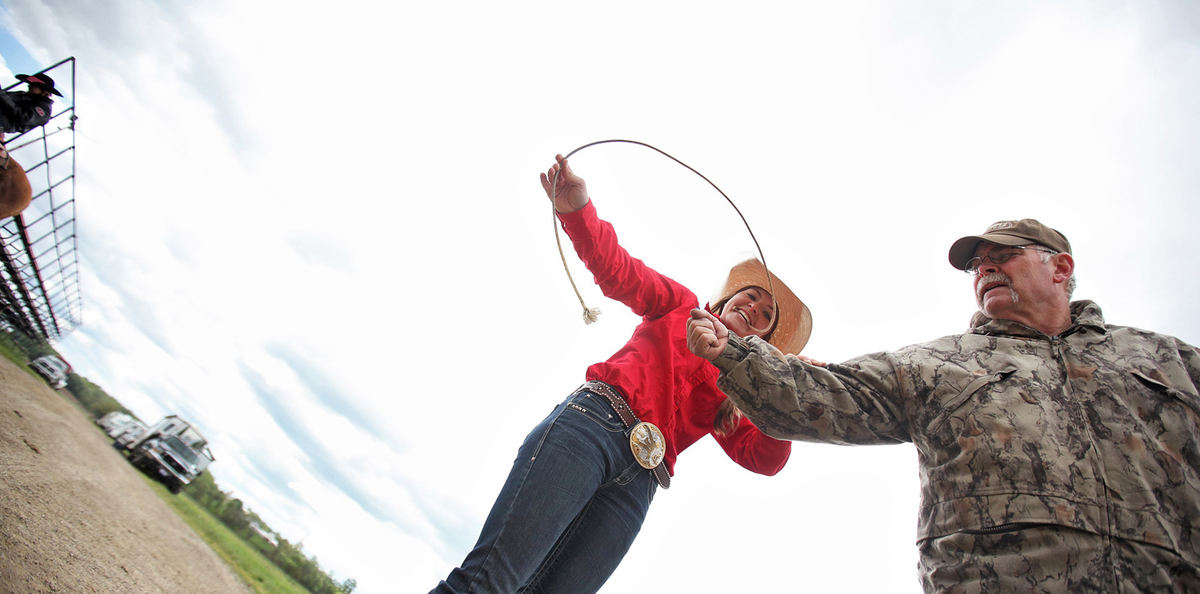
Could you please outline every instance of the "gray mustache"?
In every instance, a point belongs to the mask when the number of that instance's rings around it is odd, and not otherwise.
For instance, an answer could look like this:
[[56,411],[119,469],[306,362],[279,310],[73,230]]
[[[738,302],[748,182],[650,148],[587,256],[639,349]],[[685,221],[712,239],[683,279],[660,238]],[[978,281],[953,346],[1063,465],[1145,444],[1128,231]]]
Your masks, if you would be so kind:
[[975,293],[976,292],[977,301],[982,299],[982,289],[994,282],[1002,282],[1007,286],[1011,287],[1011,282],[1008,276],[1000,272],[994,272],[981,276],[976,285]]

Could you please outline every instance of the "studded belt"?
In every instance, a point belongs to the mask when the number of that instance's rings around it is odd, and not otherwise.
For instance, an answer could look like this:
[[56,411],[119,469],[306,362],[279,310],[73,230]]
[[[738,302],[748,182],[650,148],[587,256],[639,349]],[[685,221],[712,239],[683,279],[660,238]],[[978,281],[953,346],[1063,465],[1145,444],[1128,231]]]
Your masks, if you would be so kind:
[[640,421],[621,393],[614,387],[601,381],[589,380],[582,385],[580,390],[586,390],[606,398],[629,431],[629,440],[632,453],[639,464],[652,472],[660,486],[667,490],[670,484],[670,476],[663,460],[665,452],[665,439],[660,429],[651,423]]

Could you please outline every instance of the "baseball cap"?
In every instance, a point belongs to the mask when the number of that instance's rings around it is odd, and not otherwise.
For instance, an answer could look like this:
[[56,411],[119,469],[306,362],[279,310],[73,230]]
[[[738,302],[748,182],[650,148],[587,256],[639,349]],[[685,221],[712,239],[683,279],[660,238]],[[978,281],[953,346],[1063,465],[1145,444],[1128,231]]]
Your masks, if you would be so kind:
[[1067,239],[1061,232],[1046,226],[1034,219],[999,221],[990,225],[982,234],[963,237],[953,243],[949,252],[949,261],[953,267],[964,271],[969,260],[974,257],[976,250],[981,242],[987,242],[1009,246],[1038,244],[1058,252],[1071,254],[1071,248]]

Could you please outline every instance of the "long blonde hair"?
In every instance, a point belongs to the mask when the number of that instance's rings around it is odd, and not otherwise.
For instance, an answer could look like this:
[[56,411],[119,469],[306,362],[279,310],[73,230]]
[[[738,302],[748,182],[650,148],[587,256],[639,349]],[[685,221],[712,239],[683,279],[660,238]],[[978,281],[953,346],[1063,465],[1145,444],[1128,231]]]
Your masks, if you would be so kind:
[[726,397],[719,406],[715,415],[713,423],[713,432],[718,435],[723,436],[727,436],[733,433],[736,429],[744,415],[732,400]]

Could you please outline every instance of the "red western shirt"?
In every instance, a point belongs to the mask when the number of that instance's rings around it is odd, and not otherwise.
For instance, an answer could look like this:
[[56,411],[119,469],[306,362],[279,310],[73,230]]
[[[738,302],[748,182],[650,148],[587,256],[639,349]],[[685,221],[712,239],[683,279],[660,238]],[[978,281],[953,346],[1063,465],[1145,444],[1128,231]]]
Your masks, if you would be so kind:
[[791,451],[791,442],[774,439],[760,432],[748,419],[742,418],[733,434],[722,436],[713,433],[713,424],[717,409],[726,396],[715,386],[719,371],[710,362],[691,353],[686,346],[686,325],[691,309],[698,307],[697,296],[684,286],[650,268],[619,245],[612,225],[598,218],[591,201],[580,210],[558,216],[576,251],[605,295],[623,303],[642,318],[629,341],[606,361],[594,364],[587,369],[586,378],[605,382],[619,389],[639,418],[657,425],[666,438],[665,464],[672,475],[678,454],[710,432],[730,458],[749,470],[766,475],[774,475],[784,467]]

